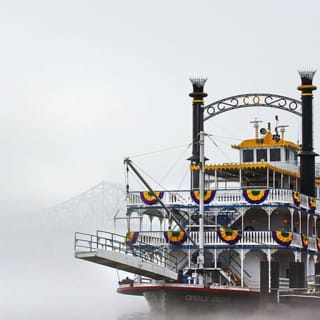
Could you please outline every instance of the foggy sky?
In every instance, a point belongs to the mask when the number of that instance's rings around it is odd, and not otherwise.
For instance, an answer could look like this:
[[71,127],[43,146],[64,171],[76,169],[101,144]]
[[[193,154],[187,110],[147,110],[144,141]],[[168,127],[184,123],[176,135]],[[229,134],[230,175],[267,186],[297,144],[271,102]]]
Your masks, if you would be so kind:
[[[191,1],[187,0],[159,1],[136,0],[102,1],[65,0],[47,1],[7,1],[1,0],[0,5],[1,58],[0,63],[0,143],[2,154],[0,158],[0,214],[3,220],[13,221],[16,214],[25,214],[58,203],[76,195],[103,180],[119,183],[124,183],[122,162],[124,158],[173,146],[187,146],[191,141],[191,98],[187,96],[192,90],[189,77],[203,76],[208,78],[205,90],[208,94],[206,103],[241,93],[264,92],[300,98],[296,87],[300,84],[297,70],[306,68],[319,69],[319,57],[320,3],[314,0],[269,0]],[[38,253],[28,247],[27,253],[21,242],[37,248],[40,239],[39,233],[32,238],[20,230],[13,236],[11,231],[3,231],[1,244],[10,258],[0,268],[7,289],[0,288],[0,295],[6,297],[6,319],[26,319],[19,314],[34,312],[38,301],[46,311],[46,303],[53,300],[44,279],[63,279],[55,295],[62,301],[72,296],[79,299],[82,310],[88,296],[74,273],[78,271],[90,288],[98,291],[90,293],[89,305],[92,309],[104,301],[101,297],[106,294],[106,287],[101,281],[101,267],[72,261],[72,236],[68,233],[64,236],[67,255],[56,256],[55,263],[46,265],[41,257],[46,247],[42,242]],[[237,153],[230,152],[228,145],[239,142],[228,138],[249,138],[255,133],[249,122],[257,117],[265,123],[274,119],[274,111],[253,109],[246,112],[231,112],[216,118],[206,125],[206,131],[214,135],[218,148],[208,142],[207,155],[214,162],[237,161]],[[185,159],[192,153],[181,148],[171,152],[136,158],[146,171],[164,184],[177,188],[189,163]],[[290,125],[287,136],[295,141],[301,137],[299,131],[300,119],[279,111],[280,123]],[[319,117],[318,91],[315,91],[314,108],[315,151],[320,152],[318,125],[315,120]],[[166,179],[161,180],[179,156],[182,160]],[[116,302],[114,291],[117,281],[113,271],[111,295]],[[30,265],[30,272],[23,278],[24,264]],[[70,302],[69,314],[80,315]],[[49,266],[66,265],[69,272]],[[315,86],[320,84],[318,72],[314,80]],[[24,306],[13,312],[14,304]],[[68,292],[64,298],[63,282]],[[44,299],[36,301],[41,291]],[[13,252],[23,254],[20,260]],[[87,280],[93,276],[94,285]],[[25,295],[34,302],[26,302]],[[25,290],[18,285],[22,280]],[[46,273],[50,268],[52,275]]]
[[[189,76],[208,76],[206,88],[208,94],[207,103],[232,95],[250,92],[271,92],[299,98],[296,88],[299,83],[298,68],[319,68],[318,20],[319,4],[315,1],[203,1],[42,1],[26,1],[1,1],[1,45],[0,78],[1,92],[0,142],[3,155],[0,160],[1,180],[1,213],[17,211],[24,212],[26,208],[39,208],[71,197],[104,179],[111,181],[123,181],[122,161],[124,157],[179,145],[187,145],[191,140],[191,105]],[[261,118],[261,111],[255,110],[245,114],[231,112],[208,123],[208,131],[216,136],[239,137],[239,131],[252,135],[253,130],[248,122],[257,116]],[[147,169],[148,173],[156,168],[162,156],[157,155]],[[212,161],[228,161],[222,153],[216,150]],[[296,140],[296,118],[290,125]],[[230,147],[221,141],[221,149],[228,153]],[[274,112],[262,121],[268,122],[274,117]],[[227,119],[234,122],[226,125]],[[280,120],[288,117],[285,113]],[[319,82],[316,74],[314,82]],[[315,115],[319,108],[315,105]]]

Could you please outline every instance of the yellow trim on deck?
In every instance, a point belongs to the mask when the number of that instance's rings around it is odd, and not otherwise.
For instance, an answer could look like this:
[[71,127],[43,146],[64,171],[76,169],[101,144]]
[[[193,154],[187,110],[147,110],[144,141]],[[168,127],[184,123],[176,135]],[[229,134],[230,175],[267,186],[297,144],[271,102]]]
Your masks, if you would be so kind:
[[257,148],[280,147],[289,147],[296,150],[301,150],[301,147],[293,142],[281,139],[278,142],[272,139],[272,135],[269,131],[263,138],[257,139],[250,139],[244,140],[238,145],[232,145],[231,147],[235,149]]
[[[206,165],[205,167],[205,171],[222,170],[233,170],[248,169],[252,169],[267,168],[273,171],[280,173],[297,178],[300,178],[300,174],[298,173],[283,169],[276,167],[265,162],[258,162],[256,163],[248,163],[228,164],[224,164]],[[192,170],[199,170],[199,165],[193,165],[189,168]]]

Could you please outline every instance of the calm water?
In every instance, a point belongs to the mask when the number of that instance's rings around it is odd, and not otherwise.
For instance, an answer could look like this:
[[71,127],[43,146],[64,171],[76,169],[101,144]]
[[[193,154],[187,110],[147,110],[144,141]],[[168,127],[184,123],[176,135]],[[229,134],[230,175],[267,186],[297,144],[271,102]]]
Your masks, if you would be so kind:
[[134,312],[136,313],[129,314],[125,314],[121,316],[118,317],[117,320],[136,320],[140,319],[143,320],[147,320],[151,319],[149,313],[144,313]]
[[[238,314],[234,314],[232,317],[233,320],[272,320],[281,320],[285,318],[292,320],[299,320],[309,318],[318,318],[318,311],[312,310],[301,310],[297,309],[294,311],[289,309],[276,312],[270,312],[270,310],[266,310],[265,312],[258,312],[252,309],[252,316]],[[169,315],[171,316],[158,315],[144,312],[140,313],[139,312],[135,312],[130,314],[124,314],[118,317],[116,320],[196,320],[226,320],[230,319],[230,313],[229,315],[213,313],[209,315],[201,315],[197,316],[193,315]]]

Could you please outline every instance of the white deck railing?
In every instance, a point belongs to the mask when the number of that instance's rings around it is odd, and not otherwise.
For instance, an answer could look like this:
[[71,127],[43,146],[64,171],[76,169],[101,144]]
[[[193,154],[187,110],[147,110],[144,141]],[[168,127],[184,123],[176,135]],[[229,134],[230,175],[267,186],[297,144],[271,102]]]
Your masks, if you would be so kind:
[[[214,199],[206,207],[225,206],[252,206],[252,204],[248,203],[244,197],[241,189],[227,189],[223,190],[217,190]],[[199,206],[193,201],[189,190],[185,190],[183,191],[164,191],[162,200],[165,205],[169,207],[195,207]],[[288,189],[269,189],[269,194],[265,201],[259,205],[270,205],[285,204],[294,206],[294,203],[292,195],[292,190]],[[128,198],[127,207],[132,209],[136,208],[153,207],[159,206],[159,204],[151,205],[145,204],[141,198],[140,192],[130,192]],[[300,207],[309,210],[308,196],[302,194],[300,195],[301,201]],[[316,208],[315,213],[320,214],[320,201],[316,199]]]
[[[234,246],[249,246],[258,247],[279,246],[279,244],[273,239],[271,231],[244,231],[241,238]],[[143,231],[139,233],[138,240],[142,242],[157,246],[164,246],[168,245],[164,236],[164,233],[159,231]],[[204,246],[218,246],[224,247],[229,245],[221,239],[216,231],[208,231],[204,233]],[[301,237],[301,235],[293,232],[293,238],[290,247],[295,248],[303,248]],[[314,251],[318,251],[316,238],[309,237],[309,241],[308,250]],[[197,244],[199,243],[199,233],[196,231],[191,231],[190,234],[191,239]],[[187,239],[183,245],[188,245],[189,243]]]

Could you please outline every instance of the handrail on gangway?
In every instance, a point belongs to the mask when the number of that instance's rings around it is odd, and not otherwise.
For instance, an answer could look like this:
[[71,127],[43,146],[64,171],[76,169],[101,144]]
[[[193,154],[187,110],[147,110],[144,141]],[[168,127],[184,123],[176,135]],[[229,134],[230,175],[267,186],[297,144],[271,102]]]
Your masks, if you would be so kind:
[[125,236],[105,231],[98,230],[95,235],[79,232],[75,232],[74,247],[75,253],[86,252],[94,252],[101,250],[112,251],[141,258],[143,261],[147,261],[167,268],[177,272],[177,258],[169,254],[165,248],[163,248],[139,241],[131,244],[127,241]]

